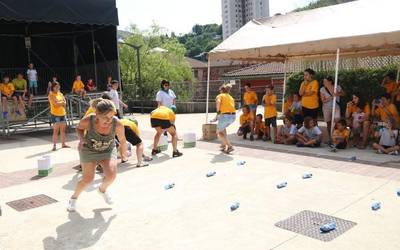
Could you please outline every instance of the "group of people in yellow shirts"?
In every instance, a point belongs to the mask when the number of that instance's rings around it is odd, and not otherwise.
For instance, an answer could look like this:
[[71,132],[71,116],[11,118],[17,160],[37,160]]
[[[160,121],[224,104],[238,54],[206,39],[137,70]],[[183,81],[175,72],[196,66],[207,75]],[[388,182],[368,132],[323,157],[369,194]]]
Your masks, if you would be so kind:
[[27,101],[27,107],[30,108],[32,104],[32,99],[33,95],[28,91],[28,85],[22,73],[18,73],[16,78],[11,81],[9,76],[4,76],[2,80],[4,80],[0,84],[0,92],[2,107],[2,112],[3,110],[2,116],[4,120],[7,120],[10,112],[8,102],[13,100],[16,115],[21,116],[25,111],[26,104],[25,103],[25,98]]
[[[396,82],[393,75],[389,74],[385,75],[381,86],[387,90],[385,94],[372,101],[371,105],[358,93],[353,93],[351,101],[347,103],[345,117],[341,117],[340,106],[340,97],[345,95],[344,91],[339,87],[334,91],[332,77],[324,77],[323,86],[319,89],[319,83],[314,78],[315,72],[311,69],[305,69],[304,74],[304,80],[300,86],[299,92],[290,96],[284,105],[284,115],[283,124],[278,131],[276,121],[277,117],[276,96],[273,92],[273,86],[267,86],[265,94],[261,100],[264,107],[264,116],[256,113],[258,102],[257,93],[251,89],[251,85],[246,83],[243,99],[244,104],[237,134],[245,139],[250,135],[250,140],[258,139],[271,140],[275,143],[294,144],[300,147],[317,147],[321,145],[322,139],[322,132],[317,122],[321,99],[324,120],[328,127],[328,145],[334,153],[339,149],[345,149],[350,144],[363,150],[370,144],[378,153],[399,154],[399,148],[397,140],[398,132],[397,128],[400,124],[398,109],[400,105],[400,87]],[[332,123],[333,101],[335,95],[336,98],[334,121]],[[334,127],[331,134],[331,125]]]

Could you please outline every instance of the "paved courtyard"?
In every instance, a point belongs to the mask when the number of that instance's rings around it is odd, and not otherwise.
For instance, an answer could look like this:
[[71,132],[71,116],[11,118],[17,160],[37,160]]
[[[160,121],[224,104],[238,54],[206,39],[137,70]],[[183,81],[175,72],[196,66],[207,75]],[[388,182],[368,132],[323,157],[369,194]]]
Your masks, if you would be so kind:
[[[62,149],[51,153],[50,136],[46,133],[38,133],[27,136],[17,136],[7,139],[0,138],[0,203],[3,213],[0,219],[0,249],[316,249],[400,249],[400,198],[395,194],[400,185],[399,157],[377,155],[369,150],[351,149],[345,152],[331,153],[325,148],[307,150],[261,142],[248,142],[231,135],[236,147],[236,152],[230,156],[217,152],[217,142],[198,142],[196,148],[182,149],[184,157],[171,159],[171,147],[167,152],[154,159],[149,167],[135,169],[135,158],[119,166],[119,174],[112,188],[115,200],[114,206],[107,206],[95,190],[102,177],[98,174],[94,183],[81,197],[78,204],[78,213],[66,213],[66,203],[81,175],[74,167],[78,164],[78,155],[75,148],[77,142],[74,133],[68,136],[72,149]],[[279,228],[275,224],[305,210],[319,212],[356,223],[356,225],[333,240],[326,242]],[[58,201],[52,204],[19,212],[4,203],[40,194],[44,194]],[[206,121],[203,114],[178,115],[177,124],[179,131],[194,131],[201,136],[201,125]],[[36,162],[39,156],[51,154],[55,169],[49,177],[37,178]],[[152,136],[148,115],[137,115],[148,154]],[[381,201],[382,209],[373,212],[370,207],[374,200]],[[277,189],[276,184],[282,180],[288,183],[287,188]],[[240,202],[240,207],[231,213],[230,207],[233,202]],[[305,180],[301,178],[304,172],[312,172],[313,178]],[[172,189],[164,191],[164,185],[172,182],[177,185]],[[206,179],[206,174],[211,171],[217,171],[215,176]],[[247,161],[244,166],[236,166],[239,160]],[[234,133],[237,127],[231,127],[229,133]],[[356,155],[357,161],[349,160]]]

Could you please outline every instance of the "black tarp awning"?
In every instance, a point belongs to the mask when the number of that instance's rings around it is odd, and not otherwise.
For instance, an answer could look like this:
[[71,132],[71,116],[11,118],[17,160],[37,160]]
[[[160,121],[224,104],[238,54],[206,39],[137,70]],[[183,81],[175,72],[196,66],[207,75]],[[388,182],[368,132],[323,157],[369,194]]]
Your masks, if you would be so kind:
[[118,26],[118,15],[115,0],[0,0],[0,20],[26,22],[66,23],[73,24],[108,25]]

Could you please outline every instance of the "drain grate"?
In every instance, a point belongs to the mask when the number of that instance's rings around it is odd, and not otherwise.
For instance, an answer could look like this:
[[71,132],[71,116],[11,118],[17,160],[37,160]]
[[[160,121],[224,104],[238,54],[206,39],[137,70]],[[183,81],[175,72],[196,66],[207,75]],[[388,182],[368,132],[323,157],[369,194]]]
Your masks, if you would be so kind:
[[[316,212],[305,210],[297,214],[275,224],[275,226],[306,236],[323,241],[330,241],[334,239],[347,231],[356,225],[357,223],[345,220],[339,218]],[[327,223],[331,222],[333,221],[337,224],[336,230],[331,231],[328,233],[320,233],[320,226]]]
[[9,206],[20,212],[23,211],[39,207],[53,203],[57,203],[57,200],[43,194],[39,195],[38,195],[22,199],[9,202],[5,203]]

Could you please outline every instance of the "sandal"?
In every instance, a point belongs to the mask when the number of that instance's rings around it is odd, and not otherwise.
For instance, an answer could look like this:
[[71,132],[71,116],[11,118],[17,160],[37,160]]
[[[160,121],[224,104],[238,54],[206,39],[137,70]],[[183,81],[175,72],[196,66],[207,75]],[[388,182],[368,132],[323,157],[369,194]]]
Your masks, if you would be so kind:
[[233,150],[234,152],[234,148],[231,146],[230,146],[225,150],[223,151],[228,154],[232,152]]
[[65,144],[61,146],[63,147],[61,148],[71,148],[71,147]]
[[56,145],[53,145],[52,151],[56,151],[57,149]]

